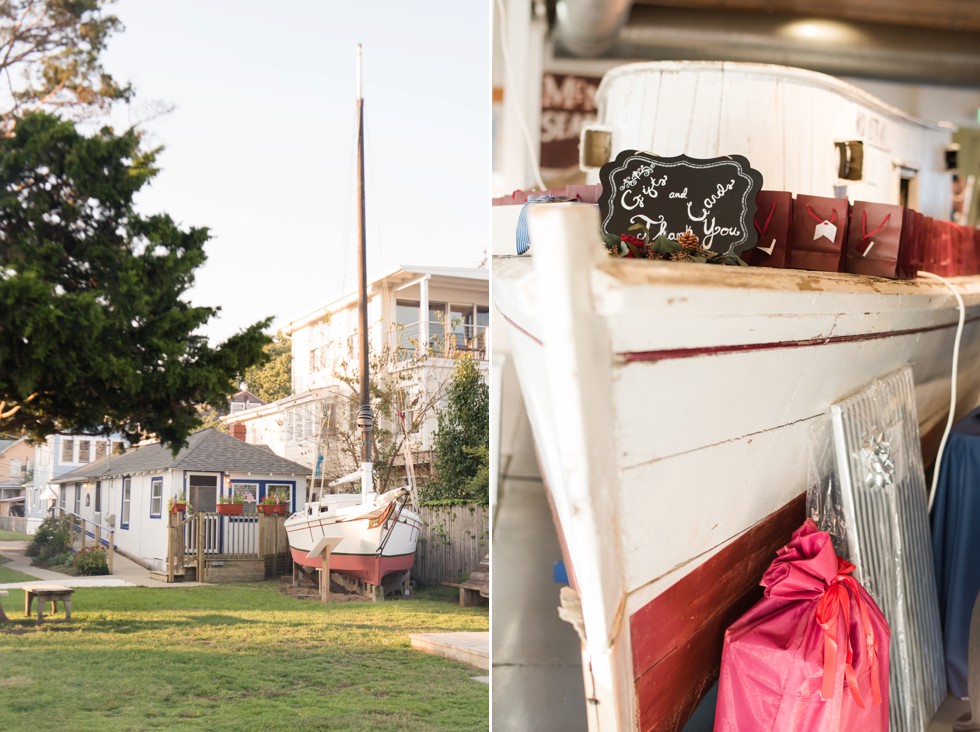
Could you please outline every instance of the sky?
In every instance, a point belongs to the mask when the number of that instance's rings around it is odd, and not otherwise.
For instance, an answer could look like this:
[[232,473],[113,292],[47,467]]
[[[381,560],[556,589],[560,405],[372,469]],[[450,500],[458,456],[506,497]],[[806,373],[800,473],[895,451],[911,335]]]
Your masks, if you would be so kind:
[[[115,112],[116,126],[138,124],[150,146],[165,146],[158,160],[161,171],[137,201],[143,213],[167,213],[184,226],[206,226],[211,232],[207,263],[201,267],[188,298],[193,304],[222,308],[205,330],[213,344],[269,315],[277,328],[356,288],[356,44],[362,43],[365,114],[366,233],[369,277],[398,264],[479,267],[489,246],[489,3],[478,0],[428,0],[423,3],[386,0],[280,0],[276,3],[247,0],[119,0],[108,7],[126,27],[110,39],[103,65],[117,80],[133,84],[136,94],[132,104]],[[172,112],[153,116],[170,105]]]

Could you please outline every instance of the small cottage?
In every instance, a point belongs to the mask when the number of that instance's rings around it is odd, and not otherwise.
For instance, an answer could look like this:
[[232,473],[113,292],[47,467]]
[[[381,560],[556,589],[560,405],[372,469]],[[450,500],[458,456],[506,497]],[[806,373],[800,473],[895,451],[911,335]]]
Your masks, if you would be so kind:
[[[33,447],[27,443],[26,438],[11,440],[0,439],[0,517],[24,517],[24,495],[23,484],[28,480],[32,470]],[[21,531],[23,527],[12,525],[3,528],[16,528]]]
[[175,455],[166,447],[158,443],[137,447],[118,455],[109,455],[65,474],[51,482],[58,494],[57,506],[96,525],[115,529],[114,542],[117,549],[152,569],[163,570],[167,555],[167,511],[171,499],[186,498],[197,512],[215,512],[219,499],[237,496],[245,497],[244,516],[256,514],[256,503],[271,493],[288,497],[289,510],[293,512],[305,504],[308,468],[278,456],[267,446],[251,445],[210,427],[192,434],[185,447]]

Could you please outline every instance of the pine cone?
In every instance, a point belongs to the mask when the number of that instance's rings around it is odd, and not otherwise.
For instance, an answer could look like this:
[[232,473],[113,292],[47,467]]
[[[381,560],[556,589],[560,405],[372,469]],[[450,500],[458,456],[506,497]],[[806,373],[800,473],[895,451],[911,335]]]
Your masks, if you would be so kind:
[[698,238],[692,231],[688,230],[678,236],[677,243],[686,249],[700,249]]

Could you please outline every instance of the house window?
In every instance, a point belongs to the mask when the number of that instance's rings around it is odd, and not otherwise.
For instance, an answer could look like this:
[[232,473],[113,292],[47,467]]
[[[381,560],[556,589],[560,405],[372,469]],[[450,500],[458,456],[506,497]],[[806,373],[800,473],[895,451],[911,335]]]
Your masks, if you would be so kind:
[[21,463],[20,459],[12,458],[10,465],[10,479],[21,479]]
[[472,306],[462,306],[453,304],[449,306],[448,329],[448,335],[452,350],[456,351],[461,350],[466,350],[468,342],[467,331],[472,329],[472,324],[473,310]]
[[62,441],[61,462],[68,463],[74,462],[74,440],[71,438],[63,438]]
[[288,496],[288,500],[287,502],[290,508],[292,508],[293,501],[292,500],[292,490],[293,486],[290,484],[281,484],[269,483],[266,485],[265,496],[275,493],[281,496]]
[[429,339],[428,348],[431,353],[436,356],[443,356],[445,352],[446,308],[446,303],[440,303],[430,302],[428,319],[429,321]]
[[88,463],[92,461],[91,452],[91,440],[79,440],[79,462],[84,463]]
[[188,477],[188,498],[196,512],[212,513],[216,511],[217,497],[218,476],[212,475],[195,474]]
[[475,324],[471,324],[467,334],[469,341],[468,348],[476,352],[476,357],[481,360],[486,360],[488,356],[487,332],[489,327],[489,308],[485,306],[478,306],[475,308],[476,314]]
[[323,416],[322,429],[324,434],[329,435],[336,435],[338,427],[338,422],[337,418],[338,410],[338,405],[334,400],[324,401],[323,408]]
[[150,514],[150,518],[159,518],[162,514],[162,503],[163,481],[163,477],[155,477],[151,479],[151,491]]
[[131,496],[131,477],[128,476],[123,478],[122,491],[122,500],[121,509],[120,528],[125,529],[129,529],[130,518]]
[[399,356],[403,357],[412,355],[416,352],[420,338],[419,302],[400,300],[396,302],[397,345]]
[[100,441],[95,443],[95,459],[97,460],[107,455],[109,450],[109,443]]
[[63,510],[65,509],[66,501],[67,485],[62,484],[59,489],[59,508]]
[[81,503],[82,485],[79,483],[75,483],[74,492],[74,500],[73,511],[76,515],[80,515],[81,509]]
[[259,494],[259,487],[257,483],[246,483],[234,482],[232,485],[232,496],[241,496],[245,501],[243,509],[243,514],[256,514],[257,511],[256,506]]
[[97,514],[101,514],[102,482],[98,480],[95,485],[95,505],[94,512]]

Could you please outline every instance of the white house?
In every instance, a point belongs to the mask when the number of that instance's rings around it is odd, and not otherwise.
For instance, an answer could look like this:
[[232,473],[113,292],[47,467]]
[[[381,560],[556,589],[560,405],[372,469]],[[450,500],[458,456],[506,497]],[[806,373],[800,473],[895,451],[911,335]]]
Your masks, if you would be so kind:
[[88,464],[115,452],[121,451],[125,445],[124,439],[118,434],[109,437],[77,434],[51,435],[43,442],[33,447],[33,477],[25,487],[25,513],[28,533],[32,533],[45,517],[53,501],[57,496],[50,487],[51,482],[67,472]]
[[[265,446],[250,445],[214,429],[204,429],[190,435],[187,446],[174,455],[169,448],[157,443],[136,447],[121,454],[112,454],[78,468],[51,481],[58,495],[58,506],[95,524],[115,529],[115,547],[153,569],[164,570],[167,554],[167,516],[169,500],[184,495],[196,511],[214,512],[219,497],[250,495],[256,502],[271,492],[289,496],[290,511],[305,503],[308,468],[278,456]],[[245,504],[245,512],[255,514],[255,502]],[[221,547],[216,545],[213,550],[220,553]]]
[[24,504],[25,500],[23,484],[28,481],[33,469],[33,449],[25,438],[12,440],[6,439],[0,439],[0,517],[9,516],[21,518],[24,514]]
[[[413,412],[429,402],[450,379],[456,354],[470,354],[485,374],[488,366],[489,326],[489,274],[486,269],[397,266],[371,279],[368,284],[368,315],[370,348],[375,355],[386,354],[381,360],[385,376],[398,383],[404,394],[403,412],[417,463],[426,464],[436,425],[435,409]],[[285,330],[292,343],[292,395],[276,402],[231,414],[223,419],[234,433],[251,444],[266,444],[280,455],[313,468],[315,478],[321,472],[318,458],[323,457],[322,473],[327,480],[344,474],[355,467],[345,463],[342,454],[344,434],[349,432],[357,408],[350,403],[351,390],[339,376],[356,374],[358,355],[358,293],[353,290],[292,321]],[[397,425],[380,425],[397,430]]]

